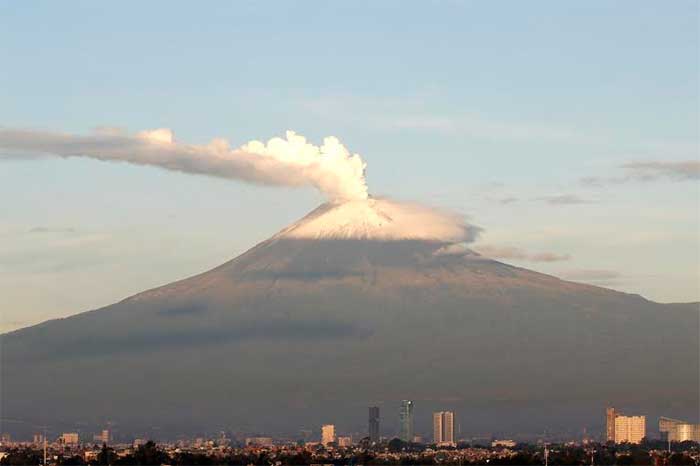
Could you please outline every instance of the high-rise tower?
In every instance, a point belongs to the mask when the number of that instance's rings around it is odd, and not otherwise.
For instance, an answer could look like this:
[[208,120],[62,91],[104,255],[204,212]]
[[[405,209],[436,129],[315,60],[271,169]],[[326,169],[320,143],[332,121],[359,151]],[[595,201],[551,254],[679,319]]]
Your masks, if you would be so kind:
[[379,441],[380,415],[379,407],[369,407],[369,436],[370,442],[375,443]]
[[433,412],[433,441],[438,445],[454,445],[454,413],[450,411]]
[[321,431],[321,442],[324,446],[329,444],[335,442],[336,438],[335,437],[335,426],[332,424],[327,424],[322,426]]
[[405,442],[411,442],[413,439],[414,430],[413,413],[413,401],[407,400],[403,400],[400,407],[399,418],[400,429],[399,438]]
[[615,421],[615,443],[628,443],[639,444],[646,436],[646,416],[627,416],[617,415]]
[[606,442],[615,442],[615,418],[618,417],[614,407],[608,407],[606,410]]
[[640,443],[646,435],[646,416],[626,416],[612,407],[606,408],[606,441],[617,443]]

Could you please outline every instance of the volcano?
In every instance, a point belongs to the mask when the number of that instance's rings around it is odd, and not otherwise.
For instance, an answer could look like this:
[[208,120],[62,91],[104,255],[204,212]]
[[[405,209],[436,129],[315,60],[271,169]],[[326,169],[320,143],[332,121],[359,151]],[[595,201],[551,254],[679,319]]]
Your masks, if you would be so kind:
[[33,430],[32,425],[47,425],[56,430],[113,423],[118,430],[152,436],[228,430],[295,435],[301,428],[316,428],[322,423],[335,423],[343,431],[364,433],[368,405],[382,407],[382,434],[393,435],[398,429],[397,404],[403,399],[415,400],[417,432],[429,432],[430,411],[444,409],[456,410],[463,436],[495,432],[535,434],[547,430],[579,432],[582,427],[602,430],[606,405],[644,414],[691,418],[699,413],[699,304],[659,304],[635,295],[568,281],[485,258],[463,246],[477,230],[424,208],[379,199],[328,204],[241,255],[205,273],[138,294],[112,305],[2,335],[2,418],[22,420],[2,427],[6,430]]

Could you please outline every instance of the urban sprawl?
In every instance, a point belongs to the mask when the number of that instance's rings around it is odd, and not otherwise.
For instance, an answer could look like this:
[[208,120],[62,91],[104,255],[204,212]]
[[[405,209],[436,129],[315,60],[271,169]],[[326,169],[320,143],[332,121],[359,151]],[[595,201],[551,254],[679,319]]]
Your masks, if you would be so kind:
[[287,439],[264,436],[228,436],[224,431],[211,438],[199,438],[157,443],[146,438],[136,438],[129,441],[115,441],[111,429],[105,429],[87,439],[78,432],[65,432],[49,440],[46,430],[35,433],[31,441],[14,441],[8,433],[0,436],[0,465],[40,464],[45,465],[159,465],[163,464],[192,465],[196,464],[265,465],[365,464],[392,465],[442,464],[447,465],[492,464],[632,465],[700,465],[700,425],[661,416],[658,422],[659,437],[651,438],[647,435],[645,415],[626,415],[611,407],[606,410],[606,428],[602,438],[596,439],[586,435],[576,440],[553,442],[544,438],[532,443],[521,443],[511,439],[487,438],[455,439],[455,413],[451,411],[434,412],[432,439],[426,439],[414,434],[414,402],[404,399],[399,410],[399,431],[396,437],[380,437],[380,408],[370,406],[366,435],[338,435],[334,424],[323,424],[318,431],[303,430],[299,439]]

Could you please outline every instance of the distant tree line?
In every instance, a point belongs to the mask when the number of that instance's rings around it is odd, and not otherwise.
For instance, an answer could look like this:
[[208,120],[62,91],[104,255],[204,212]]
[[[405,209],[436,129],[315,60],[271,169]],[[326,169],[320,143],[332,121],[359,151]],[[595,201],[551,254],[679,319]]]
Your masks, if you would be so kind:
[[[60,456],[57,462],[59,466],[82,465],[100,466],[105,465],[151,466],[156,465],[190,466],[205,465],[257,466],[280,465],[307,465],[318,463],[350,466],[354,465],[383,466],[406,465],[468,465],[485,463],[471,463],[463,458],[458,460],[450,456],[449,452],[427,453],[425,445],[412,444],[393,439],[378,450],[366,449],[329,454],[322,448],[313,454],[307,450],[269,453],[264,451],[257,453],[240,450],[233,450],[223,456],[209,455],[203,452],[180,452],[170,455],[151,441],[136,448],[132,454],[120,456],[110,447],[104,444],[95,459],[87,464],[81,456]],[[565,466],[572,465],[632,465],[697,466],[700,462],[700,451],[696,443],[675,444],[673,453],[664,452],[662,442],[646,442],[640,445],[597,445],[590,447],[553,445],[548,455],[549,464]],[[544,461],[542,448],[521,444],[516,447],[513,455],[493,456],[489,458],[488,465],[543,465]],[[0,465],[40,465],[43,460],[43,451],[31,448],[19,448],[12,450],[0,461]],[[380,456],[386,450],[399,454],[397,459]],[[652,449],[656,451],[658,456],[651,454]]]

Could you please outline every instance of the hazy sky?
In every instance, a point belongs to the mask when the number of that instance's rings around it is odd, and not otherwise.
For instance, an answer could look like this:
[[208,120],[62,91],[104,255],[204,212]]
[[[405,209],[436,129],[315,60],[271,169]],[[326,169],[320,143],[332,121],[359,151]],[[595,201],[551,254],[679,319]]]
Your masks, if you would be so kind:
[[[619,1],[553,2],[187,2],[3,2],[0,14],[0,127],[86,133],[97,127],[121,127],[134,132],[151,128],[170,127],[182,142],[201,144],[223,136],[235,147],[253,139],[266,140],[291,128],[317,143],[331,134],[365,159],[370,193],[457,210],[485,230],[475,247],[527,268],[634,293],[662,302],[700,300],[698,132],[698,2]],[[81,159],[27,158],[0,151],[0,332],[106,305],[137,292],[200,272],[232,258],[317,206],[324,198],[311,188],[275,188],[120,163]]]

